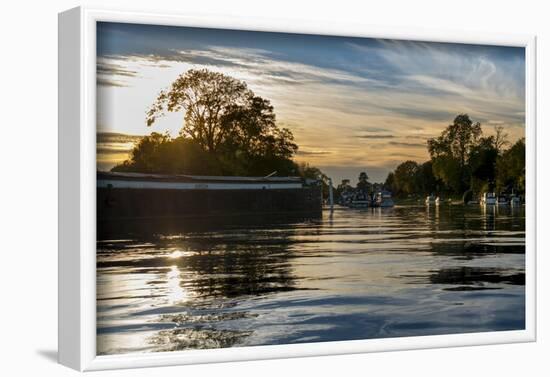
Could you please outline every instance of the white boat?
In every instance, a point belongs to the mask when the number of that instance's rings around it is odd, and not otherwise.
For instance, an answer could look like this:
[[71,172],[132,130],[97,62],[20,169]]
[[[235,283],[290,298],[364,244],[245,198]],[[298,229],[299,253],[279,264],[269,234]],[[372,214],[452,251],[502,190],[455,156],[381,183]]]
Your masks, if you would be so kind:
[[494,192],[484,192],[481,198],[480,204],[483,205],[493,205],[497,204],[497,198]]
[[366,208],[370,207],[371,201],[370,203],[369,195],[363,192],[358,190],[359,191],[356,191],[348,205],[349,207],[354,208]]
[[497,199],[497,205],[509,205],[510,203],[509,199],[504,195],[499,195]]
[[512,196],[510,200],[510,205],[514,206],[518,206],[521,205],[521,201],[519,197],[517,196]]
[[346,190],[340,194],[340,197],[339,204],[345,206],[349,206],[353,199],[354,194],[353,190]]
[[392,198],[391,192],[387,191],[381,191],[376,194],[375,201],[375,206],[380,207],[392,207],[394,206],[394,202]]
[[435,195],[430,195],[426,197],[425,202],[426,205],[435,205],[439,204],[439,198],[434,196]]

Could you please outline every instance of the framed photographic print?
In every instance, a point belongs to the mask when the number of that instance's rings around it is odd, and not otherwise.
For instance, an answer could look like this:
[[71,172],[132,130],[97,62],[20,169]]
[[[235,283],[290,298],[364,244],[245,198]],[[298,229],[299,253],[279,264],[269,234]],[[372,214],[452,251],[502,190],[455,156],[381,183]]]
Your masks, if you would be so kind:
[[535,37],[386,29],[340,23],[318,25],[314,23],[147,13],[79,8],[59,14],[59,361],[77,370],[90,370],[531,341],[535,340]]

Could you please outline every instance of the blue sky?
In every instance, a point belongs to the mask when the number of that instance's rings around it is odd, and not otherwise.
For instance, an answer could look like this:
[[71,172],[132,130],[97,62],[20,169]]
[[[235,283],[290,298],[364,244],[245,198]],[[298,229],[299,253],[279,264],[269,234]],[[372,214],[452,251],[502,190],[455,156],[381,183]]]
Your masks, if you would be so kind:
[[[466,112],[476,121],[481,121],[485,134],[492,134],[495,126],[503,125],[512,141],[524,135],[525,61],[523,48],[401,41],[343,37],[205,29],[129,24],[99,23],[97,28],[98,118],[98,131],[137,135],[167,130],[175,136],[183,123],[183,114],[170,114],[148,129],[145,123],[145,112],[160,90],[166,87],[180,74],[191,68],[209,68],[245,81],[257,94],[272,101],[279,124],[292,130],[300,147],[297,159],[320,167],[337,181],[347,176],[354,181],[360,171],[366,170],[374,181],[381,181],[399,163],[408,159],[423,161],[427,160],[426,139],[440,133],[458,113]],[[98,150],[99,168],[107,168],[124,159],[133,139],[118,135],[116,141],[102,137],[103,143]]]

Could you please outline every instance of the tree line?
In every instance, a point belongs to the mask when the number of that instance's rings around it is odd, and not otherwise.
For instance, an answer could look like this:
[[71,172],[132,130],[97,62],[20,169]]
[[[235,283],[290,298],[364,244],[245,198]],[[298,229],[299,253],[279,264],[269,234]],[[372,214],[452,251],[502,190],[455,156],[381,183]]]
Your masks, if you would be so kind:
[[387,177],[384,186],[392,191],[394,195],[403,197],[434,194],[452,196],[473,195],[488,191],[494,191],[521,194],[525,193],[525,139],[521,138],[512,145],[508,140],[508,135],[504,132],[504,128],[500,126],[495,127],[495,134],[490,136],[484,136],[479,122],[473,122],[467,114],[460,114],[454,120],[440,135],[427,141],[427,148],[431,159],[423,163],[418,163],[414,161],[406,161],[398,165]]
[[129,158],[111,169],[116,172],[136,172],[174,174],[248,176],[264,176],[274,173],[284,176],[299,176],[326,181],[326,176],[317,168],[304,164],[299,164],[292,160],[298,149],[291,130],[277,126],[274,109],[268,100],[257,95],[243,82],[224,74],[204,69],[197,70],[191,69],[177,78],[168,89],[162,90],[146,113],[146,123],[150,127],[161,117],[170,112],[184,112],[184,123],[177,137],[172,137],[167,133],[154,132],[140,139],[134,146],[130,153]]
[[[291,130],[277,125],[274,109],[270,101],[257,95],[243,82],[224,74],[204,69],[191,69],[177,78],[167,90],[162,90],[146,113],[146,122],[149,127],[168,112],[184,112],[184,123],[177,137],[173,137],[167,133],[154,132],[141,138],[133,147],[128,159],[112,168],[116,172],[134,172],[176,174],[237,176],[266,176],[275,172],[281,176],[297,176],[321,180],[326,197],[328,191],[327,178],[318,168],[304,164],[299,164],[293,160],[298,148]],[[521,139],[511,146],[502,127],[495,127],[495,135],[484,136],[479,122],[474,123],[467,114],[459,114],[440,136],[428,140],[426,145],[431,159],[423,163],[406,160],[389,173],[384,184],[371,184],[365,171],[360,174],[358,187],[369,192],[383,188],[390,190],[397,196],[424,195],[430,194],[461,195],[466,192],[478,193],[489,190],[525,192],[525,140]],[[337,193],[349,186],[349,181],[341,184],[337,189]]]

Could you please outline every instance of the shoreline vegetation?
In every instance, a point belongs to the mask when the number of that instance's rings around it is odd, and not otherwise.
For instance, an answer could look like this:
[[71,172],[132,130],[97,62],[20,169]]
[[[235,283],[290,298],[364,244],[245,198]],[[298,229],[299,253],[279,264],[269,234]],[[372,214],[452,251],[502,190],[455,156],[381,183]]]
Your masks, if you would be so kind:
[[474,123],[467,114],[459,114],[454,120],[439,136],[426,140],[430,159],[422,164],[412,161],[406,161],[398,165],[395,170],[389,173],[384,185],[399,198],[412,198],[434,194],[451,200],[465,203],[480,196],[484,192],[521,195],[525,195],[525,139],[521,138],[511,145],[502,126],[495,127],[495,135],[484,137],[480,122]]
[[[128,172],[225,176],[266,176],[271,174],[315,179],[322,182],[324,198],[328,196],[328,177],[318,168],[293,160],[299,148],[290,129],[278,127],[274,110],[269,100],[256,95],[246,84],[227,75],[203,69],[197,70],[191,69],[178,77],[167,90],[162,90],[146,113],[147,126],[151,126],[168,112],[184,112],[184,124],[176,138],[166,133],[153,132],[136,140],[128,159],[112,168],[112,172]],[[465,202],[489,190],[522,195],[525,191],[525,138],[511,144],[503,127],[497,125],[493,136],[484,136],[479,122],[474,123],[467,114],[459,114],[449,126],[437,137],[426,140],[430,159],[422,164],[411,160],[399,164],[387,177],[384,183],[369,183],[366,171],[359,174],[357,188],[372,194],[380,190],[390,190],[399,201],[417,200],[424,196],[434,194],[450,199]],[[336,197],[351,186],[350,179],[345,179],[335,188]]]

